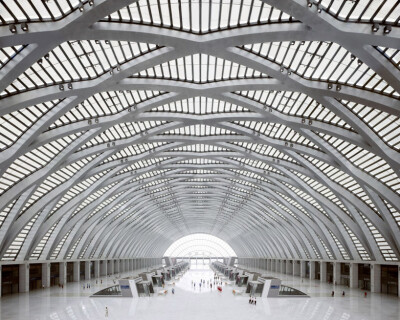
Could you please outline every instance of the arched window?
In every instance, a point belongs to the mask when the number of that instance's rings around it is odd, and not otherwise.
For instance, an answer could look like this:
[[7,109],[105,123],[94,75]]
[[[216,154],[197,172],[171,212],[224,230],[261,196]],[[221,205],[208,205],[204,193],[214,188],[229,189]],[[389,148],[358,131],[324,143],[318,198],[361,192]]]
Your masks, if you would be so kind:
[[211,235],[205,234],[193,234],[188,236],[183,237],[173,243],[165,252],[164,256],[177,257],[228,257],[237,256],[236,254],[229,244],[219,238]]

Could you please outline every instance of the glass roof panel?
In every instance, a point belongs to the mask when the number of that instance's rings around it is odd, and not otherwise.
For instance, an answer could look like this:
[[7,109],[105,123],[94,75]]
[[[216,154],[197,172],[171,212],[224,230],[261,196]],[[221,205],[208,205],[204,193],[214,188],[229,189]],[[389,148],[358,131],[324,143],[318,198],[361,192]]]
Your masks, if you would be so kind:
[[189,257],[193,256],[198,257],[236,257],[237,255],[233,250],[230,245],[221,239],[211,235],[207,234],[191,234],[193,235],[186,236],[176,241],[165,251],[164,256],[171,257]]

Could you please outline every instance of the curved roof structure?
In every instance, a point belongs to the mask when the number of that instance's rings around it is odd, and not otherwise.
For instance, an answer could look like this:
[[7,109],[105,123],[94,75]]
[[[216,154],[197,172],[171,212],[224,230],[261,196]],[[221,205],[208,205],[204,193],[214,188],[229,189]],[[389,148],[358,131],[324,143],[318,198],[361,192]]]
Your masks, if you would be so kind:
[[58,0],[0,0],[0,260],[88,259],[114,257],[160,257],[175,240],[192,233],[205,233],[217,236],[229,243],[239,257],[265,257],[311,259],[397,261],[400,257],[400,155],[400,95],[400,5],[397,1],[296,0]]
[[229,244],[222,240],[217,237],[211,235],[205,234],[191,234],[180,239],[176,241],[168,248],[163,256],[172,257],[230,257],[236,257],[236,254]]

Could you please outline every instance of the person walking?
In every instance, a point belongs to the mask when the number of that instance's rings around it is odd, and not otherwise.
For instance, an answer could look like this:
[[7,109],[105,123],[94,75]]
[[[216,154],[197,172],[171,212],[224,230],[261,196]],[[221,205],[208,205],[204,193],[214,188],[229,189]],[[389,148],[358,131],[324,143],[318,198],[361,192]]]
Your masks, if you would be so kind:
[[256,297],[254,297],[254,305],[256,305]]
[[174,294],[174,288],[172,288],[172,294]]
[[109,314],[108,310],[108,307],[105,307],[105,317],[108,318],[108,312]]
[[334,291],[332,291],[331,296],[334,297]]
[[342,294],[343,298],[345,295],[345,291],[343,291]]

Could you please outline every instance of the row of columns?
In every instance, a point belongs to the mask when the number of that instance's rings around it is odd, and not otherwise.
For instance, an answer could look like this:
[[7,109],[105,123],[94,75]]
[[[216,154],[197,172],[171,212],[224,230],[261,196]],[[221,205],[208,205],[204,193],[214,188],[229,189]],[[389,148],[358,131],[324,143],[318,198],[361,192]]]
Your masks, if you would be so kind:
[[[93,261],[94,274],[94,278],[98,278],[117,273],[128,272],[140,269],[143,269],[161,265],[161,258],[137,258],[135,259],[120,259],[102,260],[84,261],[84,279],[87,281],[92,278],[91,266]],[[65,285],[67,282],[67,262],[73,262],[73,281],[76,282],[80,281],[81,261],[68,261],[64,262],[59,262],[59,283]],[[30,277],[29,275],[30,263],[26,262],[19,265],[19,284],[19,292],[29,292],[29,287]],[[42,285],[46,288],[50,287],[51,279],[51,263],[57,263],[53,261],[48,261],[41,263],[42,281]],[[0,264],[0,284],[2,273]],[[0,297],[1,295],[1,284],[0,286]],[[38,263],[32,262],[34,264]]]
[[[316,261],[293,260],[271,259],[247,258],[239,258],[239,264],[249,268],[259,269],[297,276],[304,278],[306,277],[306,272],[307,262],[309,262],[309,279],[314,281],[315,277]],[[371,292],[381,292],[381,264],[371,264],[370,267],[371,272],[370,279],[371,288],[370,289]],[[349,271],[349,284],[350,288],[358,288],[358,263],[349,263],[350,266]],[[341,273],[341,262],[333,262],[333,283],[340,283]],[[320,265],[320,282],[327,282],[327,261],[319,261]],[[399,274],[398,279],[399,297],[400,295],[400,263],[398,266]]]

